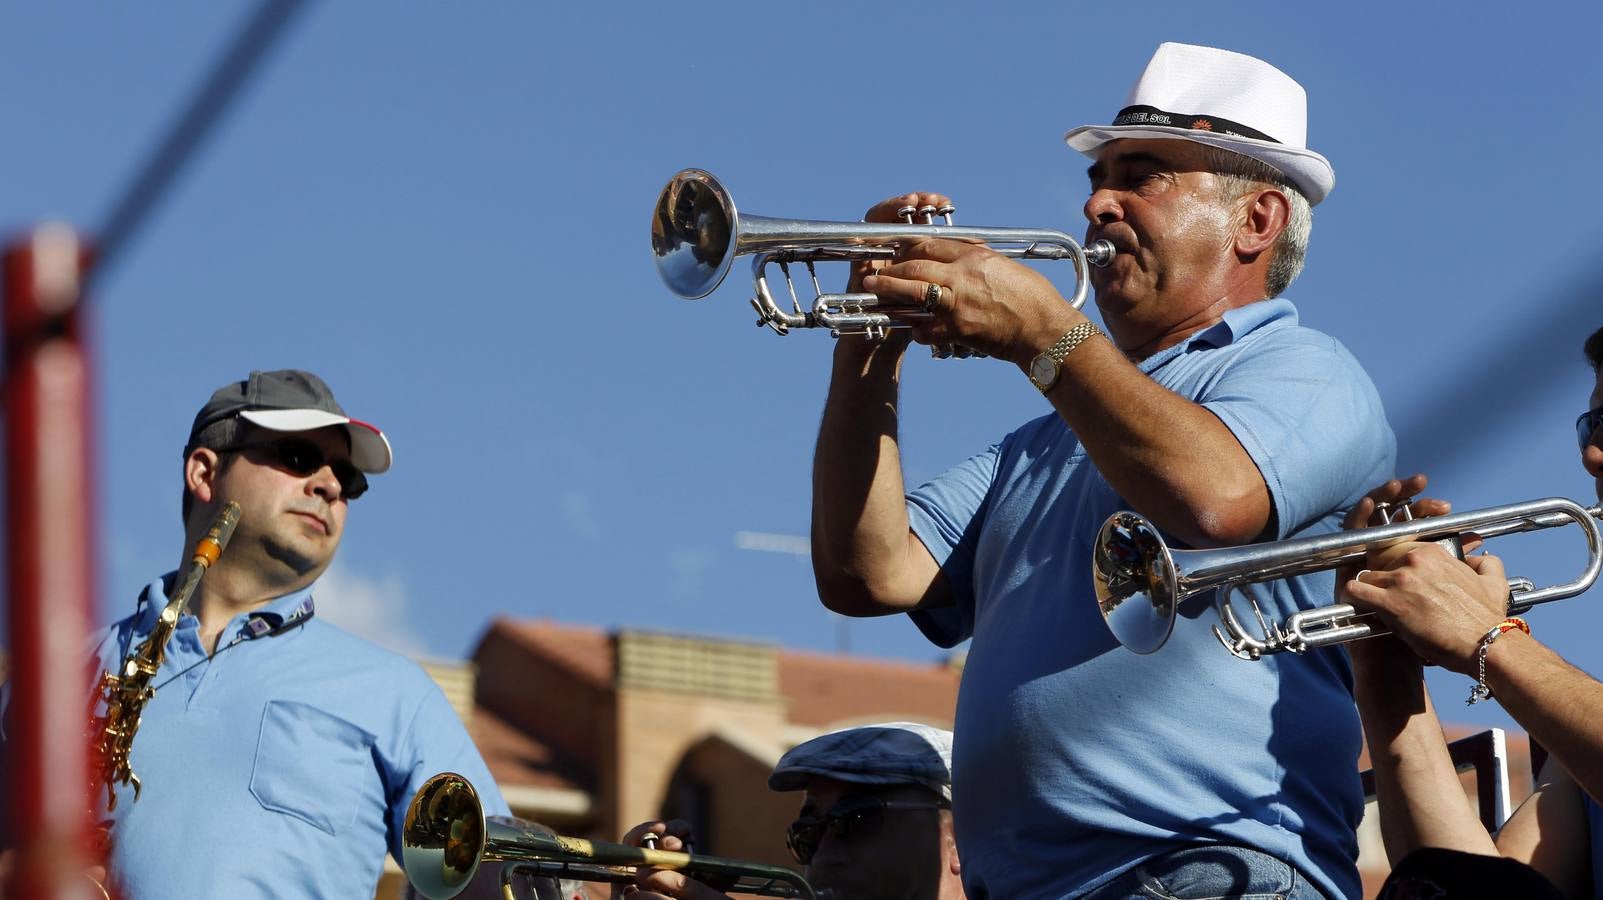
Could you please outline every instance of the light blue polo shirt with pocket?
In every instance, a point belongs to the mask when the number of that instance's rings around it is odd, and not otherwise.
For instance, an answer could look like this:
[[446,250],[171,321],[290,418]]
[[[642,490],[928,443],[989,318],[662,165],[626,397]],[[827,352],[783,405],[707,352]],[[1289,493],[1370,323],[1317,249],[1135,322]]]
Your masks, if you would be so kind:
[[[143,784],[138,801],[130,785],[118,791],[110,869],[125,898],[357,898],[373,896],[387,850],[400,860],[400,834],[409,801],[425,779],[444,771],[456,771],[475,785],[489,815],[507,815],[507,807],[463,724],[437,685],[414,663],[313,616],[310,589],[276,599],[264,608],[231,620],[209,659],[201,648],[196,617],[184,616],[170,642],[131,752],[132,768]],[[100,670],[117,670],[129,651],[147,637],[165,603],[171,574],[146,586],[135,614],[114,624],[100,637],[95,652]],[[94,810],[103,811],[103,793]]]

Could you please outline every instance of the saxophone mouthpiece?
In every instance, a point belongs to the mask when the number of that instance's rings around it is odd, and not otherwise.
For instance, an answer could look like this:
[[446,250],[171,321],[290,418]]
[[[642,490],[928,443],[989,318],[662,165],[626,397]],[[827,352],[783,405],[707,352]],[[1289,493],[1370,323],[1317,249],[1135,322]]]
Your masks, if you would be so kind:
[[228,501],[210,524],[205,536],[197,543],[193,556],[194,563],[203,567],[208,567],[216,561],[226,547],[239,521],[241,514],[241,507],[237,502]]

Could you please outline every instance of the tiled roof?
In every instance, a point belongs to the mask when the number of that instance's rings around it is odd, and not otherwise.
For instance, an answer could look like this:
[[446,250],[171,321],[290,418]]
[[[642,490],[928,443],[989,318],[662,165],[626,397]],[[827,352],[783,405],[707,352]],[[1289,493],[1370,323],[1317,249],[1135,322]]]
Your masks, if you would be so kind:
[[[780,690],[788,702],[788,719],[795,724],[817,727],[867,717],[893,716],[951,726],[961,671],[944,663],[922,664],[788,650],[778,651]],[[547,620],[518,620],[503,617],[491,623],[491,630],[509,638],[530,653],[552,662],[593,687],[610,687],[616,671],[615,650],[611,635],[597,628],[562,624]]]
[[960,671],[945,664],[921,664],[870,659],[841,655],[783,651],[779,652],[780,690],[789,702],[787,717],[792,723],[818,727],[870,717],[920,720],[950,728],[954,715]]
[[507,635],[528,650],[561,666],[592,686],[605,688],[611,686],[614,675],[614,654],[611,636],[599,628],[559,624],[546,619],[522,620],[499,617],[492,622],[489,630]]
[[483,707],[475,709],[473,724],[473,738],[498,784],[590,791],[592,778],[569,761],[563,760],[555,750],[535,737],[508,724]]

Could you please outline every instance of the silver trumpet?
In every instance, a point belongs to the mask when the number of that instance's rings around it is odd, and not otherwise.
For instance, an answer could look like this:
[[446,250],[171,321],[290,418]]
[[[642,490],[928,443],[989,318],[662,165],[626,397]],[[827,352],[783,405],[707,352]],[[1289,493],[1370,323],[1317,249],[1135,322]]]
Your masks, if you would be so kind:
[[1236,616],[1229,597],[1245,586],[1331,569],[1362,560],[1368,552],[1406,541],[1447,542],[1456,548],[1458,537],[1471,533],[1483,539],[1574,524],[1580,526],[1589,547],[1586,568],[1573,581],[1538,589],[1528,579],[1510,579],[1510,614],[1523,612],[1537,605],[1582,594],[1597,580],[1603,560],[1603,538],[1598,525],[1603,506],[1584,507],[1566,498],[1548,498],[1429,518],[1412,519],[1403,505],[1401,520],[1366,528],[1228,548],[1177,551],[1167,547],[1154,524],[1134,512],[1118,512],[1106,521],[1095,544],[1092,561],[1098,605],[1109,628],[1122,645],[1137,653],[1148,654],[1162,647],[1171,634],[1180,604],[1202,592],[1218,589],[1215,602],[1222,624],[1212,627],[1217,638],[1235,656],[1253,661],[1266,654],[1288,651],[1296,653],[1388,633],[1377,620],[1344,603],[1293,613],[1282,624],[1267,621],[1255,600],[1247,596],[1259,629],[1255,634]]
[[[701,299],[715,290],[727,275],[736,256],[751,254],[757,296],[750,302],[759,315],[758,325],[766,325],[781,335],[793,328],[828,328],[833,336],[862,334],[872,339],[883,338],[888,329],[905,328],[930,316],[923,306],[886,303],[873,293],[825,293],[818,284],[815,261],[856,261],[893,258],[898,246],[931,237],[983,242],[998,252],[1014,258],[1071,260],[1076,271],[1076,287],[1068,301],[1076,310],[1084,304],[1089,288],[1088,265],[1106,266],[1116,253],[1111,243],[1100,239],[1084,249],[1071,235],[1055,230],[1008,227],[962,227],[951,225],[952,207],[903,208],[901,224],[798,220],[738,214],[730,194],[709,172],[687,168],[673,177],[660,194],[652,215],[652,246],[659,273],[670,290],[684,299]],[[811,308],[804,311],[791,278],[790,263],[805,264],[816,296]],[[786,312],[775,301],[767,281],[768,265],[777,263],[785,279],[792,309]],[[946,224],[934,225],[935,216],[942,216]]]
[[477,793],[465,778],[454,773],[441,773],[427,780],[411,800],[403,827],[403,868],[416,891],[432,900],[455,897],[471,882],[482,861],[510,862],[501,872],[503,896],[512,897],[513,880],[522,875],[632,885],[639,868],[670,868],[724,891],[765,896],[819,900],[806,880],[792,869],[751,862],[565,837],[500,822],[487,822]]

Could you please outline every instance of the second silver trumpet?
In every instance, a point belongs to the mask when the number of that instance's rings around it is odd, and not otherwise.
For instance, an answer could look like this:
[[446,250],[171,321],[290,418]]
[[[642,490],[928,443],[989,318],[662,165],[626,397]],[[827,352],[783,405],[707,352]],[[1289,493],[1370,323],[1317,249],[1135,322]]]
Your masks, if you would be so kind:
[[1138,653],[1153,653],[1169,639],[1181,603],[1202,592],[1217,589],[1216,603],[1221,620],[1213,632],[1231,653],[1246,660],[1285,651],[1296,653],[1386,633],[1378,621],[1344,603],[1293,613],[1282,623],[1267,621],[1257,603],[1248,598],[1260,631],[1253,633],[1231,607],[1230,596],[1247,585],[1332,569],[1361,560],[1370,551],[1406,541],[1439,541],[1470,533],[1486,538],[1575,524],[1581,528],[1588,546],[1587,564],[1574,580],[1539,589],[1525,579],[1510,580],[1510,613],[1522,612],[1538,604],[1573,597],[1589,589],[1603,567],[1603,538],[1598,525],[1603,506],[1584,507],[1565,498],[1547,498],[1430,518],[1412,519],[1366,528],[1242,546],[1199,550],[1171,550],[1150,521],[1134,512],[1119,512],[1105,522],[1092,553],[1098,607],[1120,644]]

